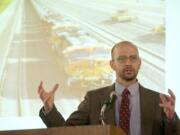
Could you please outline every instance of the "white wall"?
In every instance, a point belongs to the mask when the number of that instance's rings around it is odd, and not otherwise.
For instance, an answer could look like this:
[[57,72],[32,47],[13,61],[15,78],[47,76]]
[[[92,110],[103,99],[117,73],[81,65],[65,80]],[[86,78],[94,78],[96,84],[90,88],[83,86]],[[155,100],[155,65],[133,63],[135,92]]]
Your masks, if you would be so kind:
[[179,13],[178,8],[180,8],[180,1],[178,0],[167,0],[167,25],[166,29],[167,27],[166,50],[166,88],[169,88],[173,90],[176,96],[176,110],[179,116],[180,116],[180,78],[179,80],[180,74],[180,35],[180,15],[177,13]]
[[39,116],[32,116],[30,117],[0,117],[0,131],[9,130],[28,129],[35,129],[42,128],[46,128],[46,127],[42,121]]

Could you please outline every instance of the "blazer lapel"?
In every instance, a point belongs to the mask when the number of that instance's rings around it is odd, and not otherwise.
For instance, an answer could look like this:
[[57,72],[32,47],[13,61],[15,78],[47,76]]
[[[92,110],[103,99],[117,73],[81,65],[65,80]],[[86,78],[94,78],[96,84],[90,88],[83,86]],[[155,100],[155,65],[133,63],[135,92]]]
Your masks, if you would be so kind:
[[144,88],[140,85],[140,98],[141,114],[141,133],[142,135],[146,134],[147,135],[151,135],[152,133],[153,117],[155,111],[153,107],[154,105],[153,106],[154,102],[154,98],[153,100],[154,97],[149,90]]

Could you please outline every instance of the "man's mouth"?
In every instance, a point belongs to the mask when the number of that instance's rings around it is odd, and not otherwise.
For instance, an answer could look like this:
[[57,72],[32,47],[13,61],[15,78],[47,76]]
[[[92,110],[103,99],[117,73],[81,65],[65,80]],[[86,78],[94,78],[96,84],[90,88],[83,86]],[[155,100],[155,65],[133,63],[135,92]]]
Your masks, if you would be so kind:
[[129,69],[124,70],[124,72],[128,74],[129,74],[133,72],[133,70]]

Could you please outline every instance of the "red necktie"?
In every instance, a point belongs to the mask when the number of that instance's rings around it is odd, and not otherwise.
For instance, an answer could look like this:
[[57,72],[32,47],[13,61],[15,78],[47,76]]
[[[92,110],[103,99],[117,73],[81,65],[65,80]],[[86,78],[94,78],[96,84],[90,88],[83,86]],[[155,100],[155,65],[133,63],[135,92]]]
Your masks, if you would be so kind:
[[122,92],[122,97],[120,111],[119,116],[120,114],[120,120],[119,118],[120,122],[119,120],[119,125],[126,133],[128,135],[129,131],[129,121],[130,117],[129,104],[129,99],[128,94],[129,96],[129,91],[128,89],[124,89],[123,94]]

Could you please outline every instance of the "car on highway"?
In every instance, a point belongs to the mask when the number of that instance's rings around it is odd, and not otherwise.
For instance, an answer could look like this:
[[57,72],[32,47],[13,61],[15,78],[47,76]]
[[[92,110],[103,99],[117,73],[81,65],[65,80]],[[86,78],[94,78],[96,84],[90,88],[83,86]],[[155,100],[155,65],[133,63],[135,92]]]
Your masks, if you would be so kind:
[[109,65],[110,55],[110,47],[109,47],[99,43],[100,44],[95,44],[92,46],[83,46],[70,47],[64,50],[63,52],[64,56],[67,61],[64,67],[65,71],[69,77],[68,76],[67,84],[72,87],[76,85],[76,86],[90,88],[95,88],[104,86],[112,83],[113,79],[113,72]]
[[132,15],[131,16],[128,10],[129,9],[118,9],[120,10],[116,10],[111,16],[111,20],[114,22],[127,22],[132,21],[136,19],[137,19],[137,17]]

